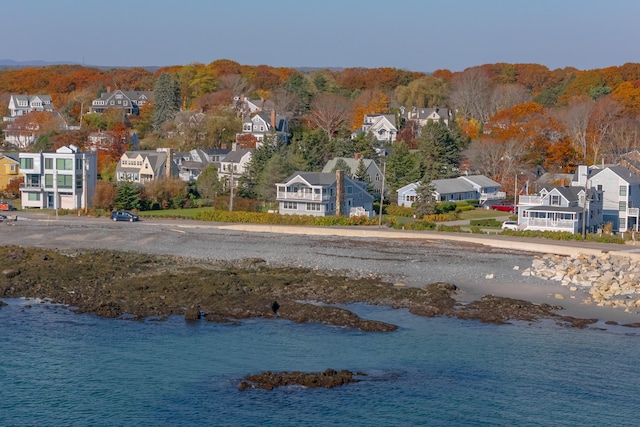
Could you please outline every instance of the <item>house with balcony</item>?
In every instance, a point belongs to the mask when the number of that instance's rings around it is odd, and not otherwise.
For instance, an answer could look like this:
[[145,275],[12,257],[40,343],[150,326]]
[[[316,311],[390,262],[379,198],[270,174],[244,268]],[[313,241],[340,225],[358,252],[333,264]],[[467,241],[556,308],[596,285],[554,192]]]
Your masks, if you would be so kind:
[[137,115],[142,107],[149,102],[153,100],[153,91],[129,91],[117,90],[113,92],[108,91],[101,93],[100,98],[93,100],[90,109],[89,113],[102,113],[109,109],[119,109],[128,115],[133,114]]
[[323,216],[362,216],[373,217],[375,214],[373,210],[373,197],[366,190],[366,183],[352,179],[339,170],[334,173],[308,172],[295,172],[285,182],[276,184],[277,190],[277,198],[280,214]]
[[91,206],[97,180],[97,157],[95,153],[81,151],[73,145],[61,147],[54,152],[26,153],[19,153],[20,172],[24,177],[24,183],[20,186],[22,208],[68,209],[70,210],[85,209]]
[[184,153],[175,153],[173,160],[179,170],[179,178],[184,181],[189,182],[196,182],[203,171],[212,164],[216,166],[217,170],[220,170],[221,166],[220,161],[232,150],[226,149],[195,149]]
[[141,184],[152,181],[156,181],[164,178],[178,175],[178,169],[172,160],[172,150],[160,148],[155,151],[128,151],[123,153],[116,167],[116,182],[126,181]]
[[[501,184],[483,175],[469,175],[455,178],[435,180],[430,183],[434,189],[433,195],[437,202],[450,202],[470,200],[478,200],[481,205],[488,203],[495,203],[503,200],[507,197],[505,192],[500,191]],[[417,198],[417,189],[420,183],[411,183],[397,190],[398,196],[398,206],[411,207]]]
[[584,227],[584,232],[594,232],[603,225],[603,191],[585,186],[548,186],[541,189],[537,195],[520,195],[517,206],[518,218],[518,230],[559,231],[574,233],[581,233]]
[[595,169],[591,169],[588,174],[589,187],[602,191],[604,195],[603,206],[603,219],[604,223],[612,223],[614,232],[638,231],[639,227],[640,209],[640,177],[628,168],[621,166],[610,166],[599,170]]

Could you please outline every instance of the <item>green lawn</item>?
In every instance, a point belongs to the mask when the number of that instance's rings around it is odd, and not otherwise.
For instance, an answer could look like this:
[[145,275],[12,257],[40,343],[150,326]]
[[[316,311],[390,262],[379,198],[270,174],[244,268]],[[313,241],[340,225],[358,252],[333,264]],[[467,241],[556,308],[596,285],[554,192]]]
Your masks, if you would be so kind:
[[169,218],[177,218],[194,219],[198,213],[210,211],[212,210],[212,207],[203,207],[199,208],[179,209],[152,210],[150,211],[142,211],[137,213],[142,217]]
[[463,220],[481,219],[502,217],[511,216],[506,212],[502,212],[493,210],[489,210],[480,208],[476,208],[478,209],[468,211],[464,211],[460,213],[460,219]]

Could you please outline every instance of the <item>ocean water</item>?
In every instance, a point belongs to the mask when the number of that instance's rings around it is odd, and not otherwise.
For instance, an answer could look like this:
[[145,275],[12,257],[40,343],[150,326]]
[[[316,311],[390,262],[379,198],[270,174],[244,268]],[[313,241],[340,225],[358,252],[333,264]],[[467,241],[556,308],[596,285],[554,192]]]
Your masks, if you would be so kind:
[[[10,305],[0,308],[0,426],[462,426],[637,426],[640,422],[640,371],[638,364],[640,337],[637,331],[620,327],[608,331],[568,329],[549,324],[492,325],[446,318],[421,318],[404,311],[358,304],[349,307],[362,316],[391,322],[401,326],[397,332],[380,334],[314,324],[300,325],[282,320],[248,320],[234,326],[203,322],[188,324],[181,318],[140,322],[74,314],[63,307],[20,300],[4,300]],[[243,376],[268,370],[322,371],[328,368],[367,372],[363,381],[332,389],[281,388],[271,391],[258,390],[238,391],[237,387]]]

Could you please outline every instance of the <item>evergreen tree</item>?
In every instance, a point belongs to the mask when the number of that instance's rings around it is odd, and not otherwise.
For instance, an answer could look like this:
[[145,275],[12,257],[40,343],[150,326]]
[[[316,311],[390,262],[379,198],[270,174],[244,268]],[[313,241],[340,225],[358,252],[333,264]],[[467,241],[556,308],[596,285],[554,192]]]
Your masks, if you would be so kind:
[[400,188],[410,183],[418,181],[423,175],[419,158],[416,154],[410,152],[405,142],[394,142],[394,148],[388,157],[386,169],[386,185],[391,194]]
[[342,170],[343,171],[345,176],[351,177],[352,173],[351,169],[344,159],[340,158],[336,161],[334,168],[332,169],[332,173],[334,173],[338,170]]
[[197,187],[199,195],[202,197],[213,201],[222,191],[222,184],[218,178],[217,169],[215,165],[209,165],[199,176],[197,182]]
[[292,165],[279,153],[275,153],[266,163],[259,176],[255,190],[257,197],[262,200],[269,202],[275,202],[276,198],[276,183],[284,182],[294,171]]
[[247,165],[244,173],[239,180],[239,186],[237,189],[237,195],[242,197],[253,198],[258,198],[257,188],[262,173],[269,160],[278,150],[276,145],[268,143],[265,143],[253,151],[251,159]]
[[423,179],[418,185],[416,191],[417,195],[416,200],[413,205],[415,214],[418,218],[422,218],[426,215],[430,215],[436,213],[436,202],[433,194],[435,189],[429,180]]
[[457,176],[459,168],[461,151],[464,146],[464,138],[455,125],[451,129],[441,120],[437,122],[429,120],[423,128],[419,143],[419,150],[421,155],[422,167],[429,180],[453,177]]
[[156,130],[160,129],[161,125],[167,121],[173,119],[180,108],[180,101],[179,88],[177,84],[170,74],[166,73],[161,73],[154,87],[154,98],[153,105],[154,109],[153,120],[153,126]]
[[114,207],[117,209],[131,210],[140,208],[140,190],[137,185],[131,182],[127,181],[123,181],[118,184],[116,195],[114,202]]
[[368,182],[368,177],[366,173],[367,170],[363,158],[360,158],[357,169],[353,175],[353,178],[360,181],[367,182]]

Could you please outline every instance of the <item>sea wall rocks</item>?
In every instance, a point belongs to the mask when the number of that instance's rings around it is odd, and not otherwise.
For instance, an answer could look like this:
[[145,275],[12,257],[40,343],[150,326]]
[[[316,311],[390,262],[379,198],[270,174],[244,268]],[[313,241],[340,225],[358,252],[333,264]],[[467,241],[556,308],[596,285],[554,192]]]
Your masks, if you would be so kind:
[[523,271],[523,276],[533,276],[548,280],[558,281],[563,286],[568,287],[570,291],[583,291],[586,295],[585,304],[596,304],[600,306],[609,306],[623,309],[627,312],[636,312],[640,310],[640,266],[627,257],[612,255],[605,253],[599,256],[591,255],[580,255],[576,257],[572,257],[553,255],[545,255],[537,257],[533,260],[531,267]]

